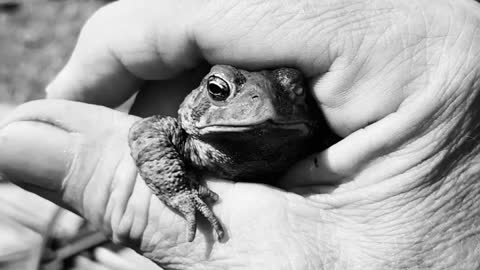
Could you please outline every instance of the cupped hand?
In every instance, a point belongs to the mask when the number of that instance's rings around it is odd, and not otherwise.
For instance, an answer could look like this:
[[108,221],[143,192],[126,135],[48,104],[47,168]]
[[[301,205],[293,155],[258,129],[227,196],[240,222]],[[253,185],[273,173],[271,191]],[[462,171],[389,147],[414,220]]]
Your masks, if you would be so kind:
[[248,268],[267,269],[272,267],[282,269],[287,262],[296,262],[297,266],[321,265],[322,257],[317,256],[320,252],[326,254],[328,249],[321,246],[321,236],[329,230],[321,223],[330,219],[321,209],[322,205],[306,199],[299,195],[259,184],[237,183],[209,178],[209,187],[219,194],[221,199],[213,208],[228,232],[224,241],[218,242],[215,234],[205,220],[199,227],[194,243],[187,242],[186,223],[182,216],[168,208],[154,195],[138,175],[126,140],[130,125],[139,118],[102,107],[69,101],[44,100],[21,105],[10,117],[0,133],[2,152],[0,163],[4,177],[57,203],[79,213],[118,242],[131,246],[167,269],[212,268]]
[[[112,106],[118,105],[140,87],[149,88],[140,98],[151,102],[136,108],[147,110],[159,105],[151,99],[163,89],[153,89],[151,80],[175,89],[176,81],[185,84],[192,78],[184,71],[195,69],[205,60],[212,64],[222,63],[250,69],[292,66],[299,68],[310,78],[313,94],[332,128],[345,138],[325,151],[299,162],[278,184],[281,189],[259,185],[208,180],[208,185],[223,198],[213,209],[227,227],[228,239],[225,243],[215,242],[205,226],[193,245],[185,243],[183,220],[160,203],[137,176],[126,146],[127,129],[136,118],[91,105],[54,101],[46,101],[25,106],[12,116],[8,125],[3,128],[1,146],[10,143],[9,159],[2,157],[0,169],[8,171],[25,161],[34,169],[19,174],[19,165],[10,173],[10,179],[54,201],[77,211],[111,234],[112,238],[135,247],[158,263],[174,269],[200,268],[303,269],[330,269],[469,268],[477,268],[479,199],[478,179],[480,103],[478,87],[480,38],[477,28],[480,22],[479,4],[472,0],[412,1],[296,1],[125,1],[114,3],[101,10],[86,24],[70,61],[48,88],[49,96]],[[28,134],[38,134],[45,142],[33,144]]]

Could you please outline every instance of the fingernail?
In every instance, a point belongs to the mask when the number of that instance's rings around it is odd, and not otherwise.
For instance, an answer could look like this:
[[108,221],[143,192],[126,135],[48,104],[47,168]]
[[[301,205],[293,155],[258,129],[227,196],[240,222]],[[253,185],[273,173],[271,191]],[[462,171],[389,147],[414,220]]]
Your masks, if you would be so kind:
[[0,173],[6,176],[8,180],[22,184],[32,185],[50,191],[59,191],[62,186],[62,182],[69,170],[70,164],[73,159],[74,151],[74,137],[69,133],[62,129],[46,123],[31,121],[20,121],[13,122],[0,129]]

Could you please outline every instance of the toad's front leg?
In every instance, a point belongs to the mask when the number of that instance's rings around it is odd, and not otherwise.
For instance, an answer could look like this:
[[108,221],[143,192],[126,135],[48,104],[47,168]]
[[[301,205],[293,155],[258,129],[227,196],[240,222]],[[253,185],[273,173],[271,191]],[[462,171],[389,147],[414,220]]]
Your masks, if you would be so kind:
[[195,215],[197,210],[206,217],[215,230],[219,240],[223,237],[224,231],[218,220],[203,199],[208,199],[212,201],[218,200],[218,195],[201,185],[187,174],[182,156],[177,149],[183,149],[182,145],[184,144],[186,135],[179,125],[175,118],[169,117],[152,116],[138,121],[131,127],[129,135],[129,144],[132,156],[135,161],[141,176],[157,197],[167,205],[181,212],[188,224],[187,231],[187,238],[189,242],[193,241],[196,231],[196,222]]

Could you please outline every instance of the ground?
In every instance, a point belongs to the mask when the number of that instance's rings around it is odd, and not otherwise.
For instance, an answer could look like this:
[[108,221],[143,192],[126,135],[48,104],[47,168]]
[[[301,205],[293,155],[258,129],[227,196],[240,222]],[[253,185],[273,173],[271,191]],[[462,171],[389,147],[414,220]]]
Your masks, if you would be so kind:
[[66,62],[73,48],[82,25],[92,13],[107,2],[99,0],[0,0],[0,104],[18,104],[30,100],[44,97],[44,89],[47,84]]

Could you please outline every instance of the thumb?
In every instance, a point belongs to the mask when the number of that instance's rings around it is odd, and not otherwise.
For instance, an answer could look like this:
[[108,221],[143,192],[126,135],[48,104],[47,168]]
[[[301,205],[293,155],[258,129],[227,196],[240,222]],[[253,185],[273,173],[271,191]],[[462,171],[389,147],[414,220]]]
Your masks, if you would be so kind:
[[[109,186],[116,177],[115,173],[119,167],[123,172],[124,177],[135,179],[136,171],[133,163],[129,158],[127,139],[128,128],[136,118],[104,107],[68,101],[54,100],[41,100],[24,104],[20,106],[10,114],[0,126],[0,176],[52,201],[83,215],[87,214],[89,204],[96,204],[96,215],[101,214],[98,207],[103,205],[109,190]],[[98,191],[89,193],[92,189]]]

